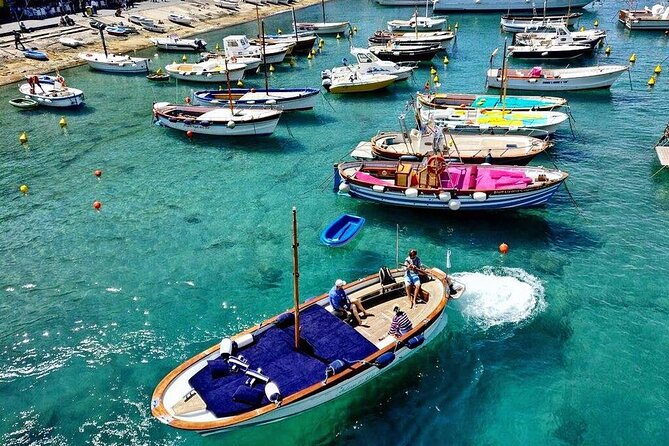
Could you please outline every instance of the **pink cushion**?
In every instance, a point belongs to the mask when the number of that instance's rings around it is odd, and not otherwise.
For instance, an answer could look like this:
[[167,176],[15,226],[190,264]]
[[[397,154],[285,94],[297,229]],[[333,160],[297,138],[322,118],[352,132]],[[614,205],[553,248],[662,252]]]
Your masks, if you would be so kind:
[[361,171],[357,171],[353,177],[357,179],[366,183],[377,185],[394,185],[393,181],[380,179],[369,174]]

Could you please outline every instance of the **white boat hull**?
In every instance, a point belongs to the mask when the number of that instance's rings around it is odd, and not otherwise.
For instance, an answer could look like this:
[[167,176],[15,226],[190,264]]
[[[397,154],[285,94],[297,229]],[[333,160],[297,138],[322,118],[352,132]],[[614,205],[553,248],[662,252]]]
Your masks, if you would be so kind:
[[[276,97],[276,104],[272,105],[272,108],[285,111],[291,111],[306,110],[314,108],[318,95],[313,95],[308,97],[292,98],[287,99],[285,98]],[[199,98],[195,95],[193,95],[193,105],[213,106],[222,107],[227,106],[228,100],[204,100]],[[265,103],[252,104],[248,101],[233,101],[235,108],[243,108],[247,109],[262,108],[266,108],[270,106]],[[272,99],[274,97],[271,93],[268,98]]]
[[149,59],[137,58],[130,58],[123,56],[119,56],[119,59],[107,58],[103,55],[97,56],[94,54],[89,57],[89,55],[79,56],[88,63],[91,68],[99,71],[119,73],[143,73],[149,71]]
[[42,84],[35,87],[35,93],[30,93],[30,84],[24,84],[19,87],[20,92],[26,97],[35,101],[42,106],[62,108],[73,107],[79,106],[84,104],[84,94],[80,89],[68,88],[64,90],[56,90],[53,84]]
[[350,25],[348,22],[340,22],[326,23],[319,22],[315,23],[297,23],[297,31],[312,31],[321,34],[340,34],[344,33],[349,29]]
[[377,4],[384,6],[424,6],[426,2],[419,0],[376,0]]
[[[515,90],[536,91],[563,91],[608,88],[627,70],[622,66],[620,70],[614,71],[603,71],[602,73],[579,77],[572,77],[564,76],[549,78],[515,78],[511,77],[506,80],[507,89]],[[496,88],[501,88],[501,77],[497,75],[499,70],[492,69],[487,72],[487,82],[489,87]]]
[[[211,83],[216,83],[227,82],[228,76],[224,71],[213,73],[200,74],[187,72],[167,71],[170,77],[177,79],[194,82]],[[241,69],[237,70],[229,70],[229,80],[235,82],[244,78],[245,69]]]
[[[499,0],[434,0],[433,11],[468,11],[472,12],[477,11],[481,12],[486,11],[530,11],[534,8],[539,8],[538,1],[537,3],[525,0],[507,0],[503,1]],[[548,9],[564,9],[584,7],[594,0],[551,0],[548,4]]]
[[232,129],[226,125],[210,125],[204,126],[196,122],[191,124],[186,124],[182,122],[172,122],[168,119],[162,116],[157,117],[159,125],[186,132],[191,130],[193,133],[216,136],[228,136],[269,135],[273,133],[280,119],[280,115],[273,119],[259,122],[243,123],[237,123]]

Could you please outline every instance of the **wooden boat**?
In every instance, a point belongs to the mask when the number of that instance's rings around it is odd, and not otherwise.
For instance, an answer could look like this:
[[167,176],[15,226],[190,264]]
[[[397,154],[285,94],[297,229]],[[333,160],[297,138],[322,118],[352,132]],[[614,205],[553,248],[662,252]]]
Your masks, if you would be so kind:
[[20,109],[33,109],[38,107],[39,103],[32,99],[24,97],[19,97],[21,98],[17,98],[9,100],[9,104]]
[[397,33],[392,33],[387,31],[379,30],[367,39],[370,46],[379,45],[385,45],[389,43],[396,45],[439,45],[440,49],[445,49],[448,43],[456,36],[452,31],[446,31]]
[[545,60],[556,59],[571,59],[592,53],[593,49],[590,45],[582,44],[566,44],[556,43],[551,40],[546,42],[534,42],[530,45],[512,45],[508,47],[508,54],[515,58],[530,59],[541,59]]
[[322,244],[331,247],[340,247],[345,245],[351,241],[361,230],[365,222],[365,218],[347,214],[343,214],[335,220],[328,224],[328,226],[320,233],[320,240]]
[[311,32],[316,33],[320,35],[333,34],[344,34],[350,27],[350,22],[298,22],[296,25],[296,30],[299,32]]
[[[561,91],[608,88],[630,67],[623,65],[603,65],[590,67],[555,69],[545,69],[541,67],[535,67],[531,69],[508,69],[504,76],[507,89],[534,91]],[[502,80],[502,69],[488,69],[487,74],[487,86],[494,88],[501,88]]]
[[207,90],[194,92],[192,96],[192,101],[194,105],[216,106],[220,106],[231,101],[236,108],[265,108],[270,107],[285,111],[293,111],[313,109],[317,96],[321,92],[317,89],[311,88],[268,88],[267,90],[261,89],[233,88],[229,90]]
[[[468,0],[434,0],[433,7],[433,11],[455,11],[478,12],[501,11],[531,11],[537,6],[534,2],[523,0],[508,0],[504,1],[494,0],[478,0],[474,1]],[[591,3],[594,0],[550,0],[547,10],[563,10],[581,8]]]
[[[263,60],[263,50],[262,46],[252,45],[245,35],[230,35],[223,39],[224,50],[227,57],[230,58],[251,57]],[[290,47],[287,43],[286,45],[265,45],[264,58],[266,64],[278,64],[283,62]]]
[[448,21],[446,17],[417,16],[415,13],[409,20],[392,20],[387,22],[387,27],[388,31],[392,32],[437,31],[441,31]]
[[188,16],[177,14],[172,13],[168,15],[168,20],[174,23],[185,26],[190,27],[194,26],[192,24],[194,20],[194,19]]
[[657,4],[650,8],[646,8],[642,10],[637,10],[623,9],[619,11],[618,18],[619,22],[623,24],[627,29],[634,30],[669,30],[669,7],[661,4]]
[[421,131],[417,129],[412,129],[408,132],[380,132],[369,141],[361,141],[350,154],[354,158],[361,160],[399,160],[411,157],[418,161],[436,154],[442,154],[446,160],[477,164],[483,163],[509,165],[525,165],[536,156],[549,148],[551,144],[547,138],[543,139],[529,136],[504,134],[459,133],[436,128],[429,130]]
[[170,77],[170,76],[162,71],[162,69],[159,69],[154,72],[146,76],[148,80],[155,81],[169,81]]
[[516,33],[514,36],[514,45],[521,45],[530,46],[537,43],[546,42],[560,45],[565,44],[588,45],[593,48],[606,38],[606,31],[598,29],[594,29],[579,31],[571,31],[563,24],[546,25],[546,28],[540,32],[530,32]]
[[19,86],[19,91],[27,98],[31,99],[39,104],[43,106],[63,108],[80,106],[84,104],[84,94],[81,90],[67,86],[64,79],[59,76],[57,81],[51,83],[45,82],[41,82],[39,76],[28,76],[28,82]]
[[417,101],[419,105],[431,108],[478,109],[501,109],[521,111],[542,110],[554,110],[567,105],[567,100],[562,98],[543,96],[506,96],[502,99],[499,95],[486,95],[451,93],[417,93]]
[[108,34],[114,36],[123,37],[127,36],[131,33],[128,28],[120,26],[107,26],[105,29]]
[[474,129],[485,128],[495,128],[506,130],[537,129],[552,134],[569,118],[567,114],[553,111],[523,111],[501,110],[461,109],[436,109],[420,108],[421,122],[434,122],[439,125],[445,126],[449,125],[470,127]]
[[173,78],[195,82],[216,82],[216,83],[242,80],[247,65],[238,63],[228,63],[217,59],[213,59],[208,61],[196,64],[182,63],[170,64],[165,67],[165,71]]
[[323,79],[322,84],[330,93],[360,93],[376,91],[387,87],[397,80],[397,76],[382,74],[371,74],[359,73],[355,71],[348,72],[333,73],[331,77]]
[[[447,274],[437,268],[427,268],[422,288],[429,299],[410,308],[403,290],[402,270],[390,270],[388,275],[374,274],[345,284],[344,288],[350,299],[359,299],[376,317],[365,319],[365,326],[352,327],[330,306],[327,292],[300,304],[297,290],[294,294],[295,305],[293,311],[280,314],[224,339],[186,361],[168,374],[157,386],[152,396],[151,412],[158,420],[175,428],[194,431],[207,435],[245,426],[257,426],[279,421],[335,399],[390,370],[437,338],[447,325],[445,310],[449,299],[460,297],[465,290],[464,285],[451,279],[453,294],[449,293]],[[396,306],[400,307],[414,324],[411,330],[397,338],[386,335]],[[293,227],[294,265],[297,265],[297,223],[294,216]],[[294,277],[299,277],[295,266]],[[299,290],[296,278],[295,289]]]
[[429,61],[439,52],[440,48],[438,45],[398,45],[393,42],[384,46],[371,46],[368,48],[370,52],[377,56],[379,59],[397,62],[408,62]]
[[268,135],[274,132],[282,113],[282,110],[264,109],[247,109],[215,108],[203,106],[175,105],[164,102],[154,104],[153,111],[156,122],[163,126],[186,132],[190,131],[197,134],[224,136]]
[[526,32],[542,30],[547,26],[555,24],[563,24],[566,26],[572,26],[576,20],[584,14],[575,12],[570,14],[558,15],[518,15],[506,14],[501,16],[500,25],[504,31],[513,33],[520,32]]
[[255,73],[261,65],[262,61],[260,57],[243,56],[235,57],[227,57],[224,52],[216,51],[212,52],[208,52],[200,53],[201,57],[199,62],[204,62],[214,60],[218,60],[218,64],[223,64],[227,61],[228,64],[242,64],[246,65],[245,72],[248,73]]
[[417,208],[455,211],[460,210],[487,210],[510,209],[539,206],[545,204],[553,195],[569,175],[565,172],[539,167],[486,165],[455,163],[448,163],[439,155],[434,155],[420,162],[406,161],[354,161],[341,163],[336,167],[341,180],[339,190],[357,198],[390,205]]
[[415,65],[408,66],[404,65],[400,65],[394,62],[382,60],[365,48],[361,48],[351,47],[350,52],[356,59],[357,64],[348,65],[346,59],[344,59],[345,66],[341,67],[335,67],[330,70],[326,70],[321,73],[321,79],[331,78],[333,74],[344,73],[350,74],[352,71],[361,72],[365,74],[385,74],[397,76],[397,81],[409,79],[415,69]]
[[40,61],[47,61],[49,60],[47,55],[45,52],[37,50],[36,48],[34,48],[30,49],[22,50],[24,57]]
[[[277,44],[282,45],[293,45],[291,53],[294,54],[308,54],[312,49],[317,37],[316,35],[310,32],[304,32],[295,34],[296,33],[277,35],[265,35],[265,45],[273,45]],[[257,46],[262,46],[262,38],[256,38],[251,42]]]
[[205,51],[207,43],[201,39],[182,39],[173,34],[163,38],[150,38],[149,40],[158,48],[167,51],[191,51],[196,52]]
[[76,48],[84,44],[84,42],[80,40],[68,37],[60,37],[58,40],[60,44],[72,48]]
[[149,59],[145,58],[131,57],[124,55],[109,54],[94,52],[88,52],[86,53],[79,53],[79,58],[87,62],[92,69],[108,72],[123,73],[141,73],[149,71]]

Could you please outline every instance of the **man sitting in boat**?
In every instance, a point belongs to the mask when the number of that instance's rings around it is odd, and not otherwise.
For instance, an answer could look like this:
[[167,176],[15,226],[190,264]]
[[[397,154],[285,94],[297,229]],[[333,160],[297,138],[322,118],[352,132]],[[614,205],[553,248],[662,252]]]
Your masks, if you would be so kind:
[[[393,309],[395,314],[392,320],[391,325],[388,331],[387,336],[393,336],[398,338],[410,331],[413,327],[411,322],[406,313],[402,311],[400,307],[396,305]],[[382,340],[386,337],[382,337],[378,340]]]
[[337,279],[333,287],[329,293],[329,302],[335,310],[343,313],[347,318],[350,312],[358,324],[363,326],[360,314],[361,311],[364,317],[371,316],[364,308],[362,304],[358,299],[351,301],[343,287],[347,283],[341,279]]
[[[417,250],[411,249],[407,257],[404,262],[406,269],[404,279],[407,296],[410,304],[410,308],[413,308],[419,297],[421,292],[421,283],[419,274],[422,270],[422,264],[420,259],[417,255]],[[413,294],[412,291],[412,286],[413,288]]]
[[537,77],[537,78],[542,76],[542,67],[538,66],[534,66],[529,73],[529,76],[532,77]]

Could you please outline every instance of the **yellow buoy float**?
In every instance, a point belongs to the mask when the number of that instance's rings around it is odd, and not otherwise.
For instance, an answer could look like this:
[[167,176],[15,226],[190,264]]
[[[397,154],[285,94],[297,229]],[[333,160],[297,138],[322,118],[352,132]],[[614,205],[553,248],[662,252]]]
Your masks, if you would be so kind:
[[430,74],[434,76],[435,74],[436,76],[437,72],[435,68],[433,67],[431,67],[430,72]]
[[607,46],[605,50],[605,54],[608,56],[610,55],[612,50],[610,46]]
[[651,76],[648,81],[647,84],[647,85],[651,87],[655,85],[656,81],[654,76]]
[[244,84],[242,80],[241,79],[237,81],[237,87],[241,87],[240,88],[244,86]]
[[188,59],[186,55],[184,55],[186,54],[182,55],[182,62],[186,62]]
[[282,30],[279,28],[278,27],[277,32],[278,34],[282,34]]
[[341,37],[339,33],[336,34],[336,39],[341,39]]
[[59,121],[59,125],[61,128],[65,128],[67,125],[67,121],[65,117],[63,115]]
[[21,133],[19,137],[19,142],[23,145],[27,143],[28,141],[28,136],[26,132],[25,131]]
[[443,60],[443,64],[447,65],[448,63],[449,65],[449,60],[447,56],[445,56]]
[[435,75],[433,78],[433,83],[439,83],[439,79],[438,75]]
[[29,187],[25,184],[21,185],[20,184],[19,190],[21,193],[26,194],[29,192]]
[[662,71],[661,65],[659,64],[655,67],[654,72],[656,74],[660,74]]
[[274,72],[275,70],[274,66],[272,65],[274,64],[270,64],[269,69],[270,72]]
[[596,29],[599,25],[599,20],[597,19],[596,18],[593,24]]
[[585,31],[585,27],[583,26],[582,25],[579,29],[580,32],[584,32]]
[[307,55],[307,59],[310,60],[313,58],[312,54],[310,53]]
[[630,57],[629,62],[631,63],[635,63],[636,61],[636,55],[637,54],[633,53],[632,54]]

